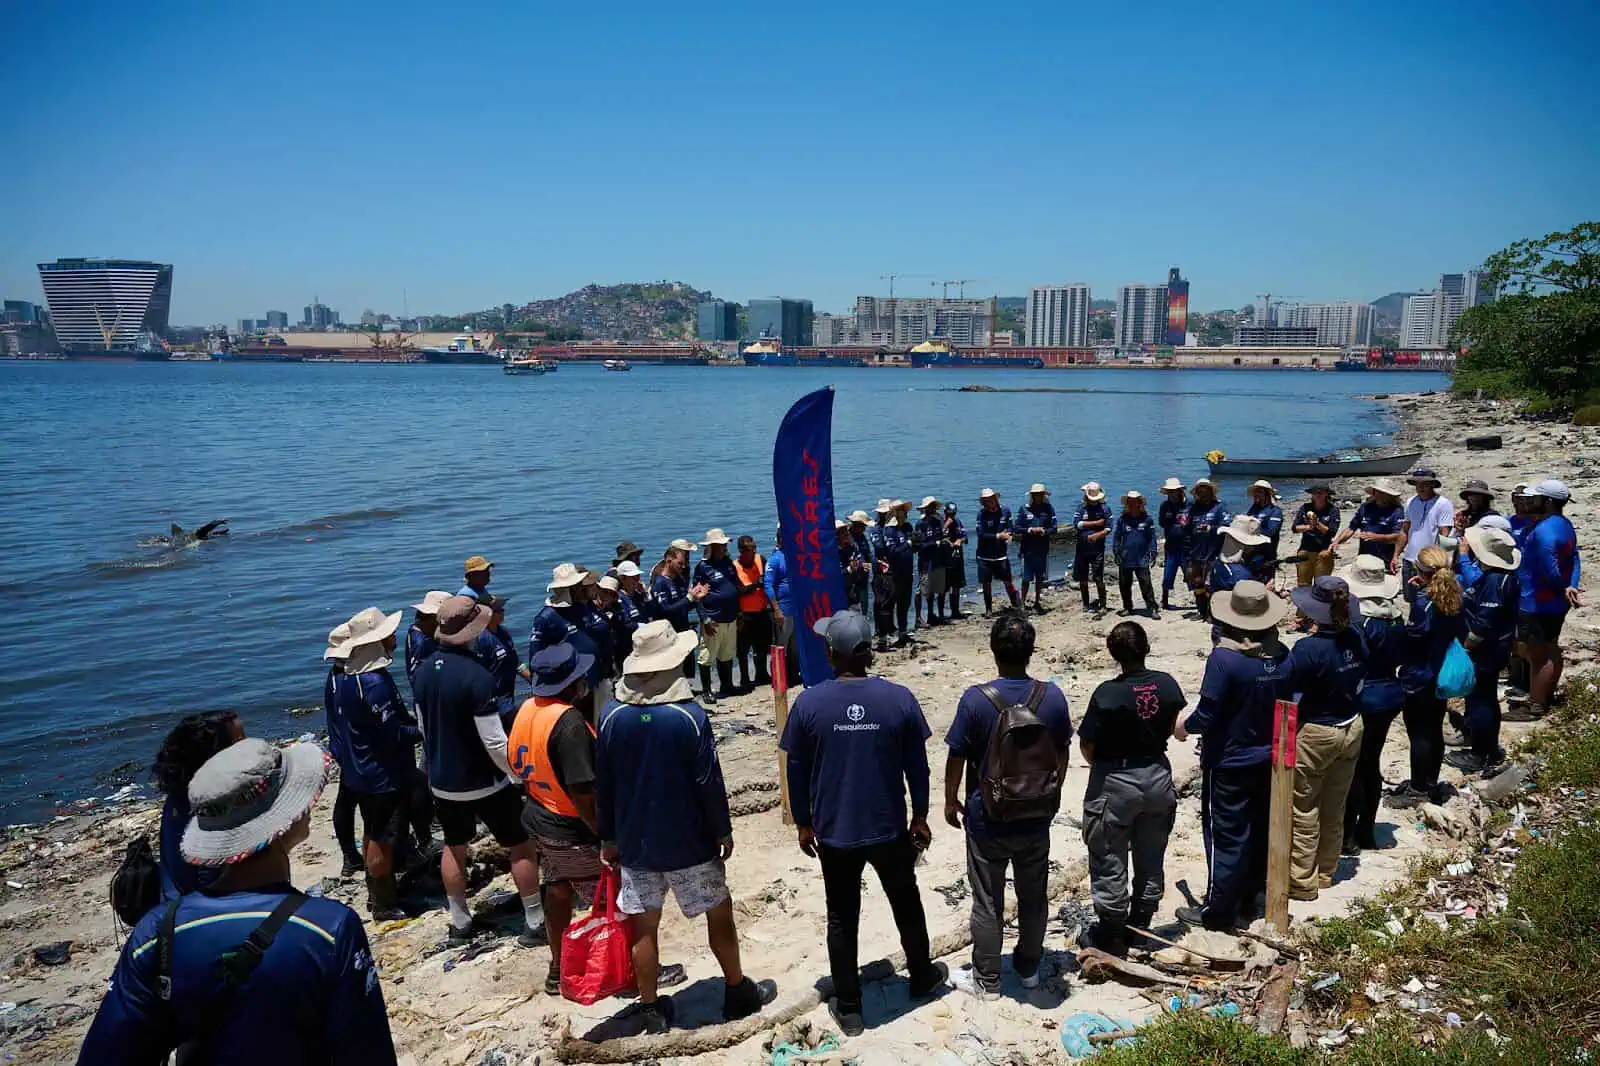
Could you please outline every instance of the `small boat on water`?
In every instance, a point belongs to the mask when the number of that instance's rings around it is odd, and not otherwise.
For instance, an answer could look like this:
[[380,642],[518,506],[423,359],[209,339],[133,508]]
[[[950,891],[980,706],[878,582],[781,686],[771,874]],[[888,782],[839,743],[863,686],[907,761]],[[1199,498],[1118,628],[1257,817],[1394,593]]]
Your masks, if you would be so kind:
[[606,371],[621,372],[628,372],[632,369],[630,364],[626,360],[616,359],[608,359],[603,362],[603,367]]
[[1218,450],[1206,455],[1212,476],[1249,476],[1299,480],[1345,478],[1403,474],[1413,468],[1424,453],[1417,452],[1370,458],[1334,459],[1230,459]]
[[503,365],[503,372],[508,375],[540,375],[550,372],[553,366],[536,357],[514,357],[506,360]]

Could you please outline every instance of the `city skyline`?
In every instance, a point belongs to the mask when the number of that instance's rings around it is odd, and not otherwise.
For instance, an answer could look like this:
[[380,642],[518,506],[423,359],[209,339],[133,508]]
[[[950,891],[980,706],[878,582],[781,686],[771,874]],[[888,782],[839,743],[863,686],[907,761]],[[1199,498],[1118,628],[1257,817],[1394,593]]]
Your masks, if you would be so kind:
[[[87,9],[34,4],[11,13],[13,51],[0,79],[18,106],[0,117],[11,153],[0,187],[11,214],[0,258],[0,295],[40,300],[35,264],[65,256],[140,257],[176,265],[173,322],[215,324],[304,304],[312,293],[352,318],[362,308],[449,315],[627,280],[678,279],[738,303],[788,293],[838,315],[898,271],[897,296],[934,296],[938,278],[976,277],[965,293],[1024,296],[1032,287],[1081,279],[1096,293],[1158,283],[1173,262],[1192,280],[1191,311],[1240,308],[1268,289],[1331,304],[1428,289],[1441,270],[1467,271],[1510,241],[1600,215],[1598,103],[1581,75],[1600,11],[1586,5],[1534,13],[1481,2],[1396,9],[1373,2],[1315,11],[1212,14],[1193,5],[1159,3],[1095,18],[1087,35],[1072,9],[1019,12],[886,3],[865,12],[826,2],[800,19],[740,7],[704,21],[641,5],[624,13],[564,9],[554,18],[512,4],[409,18],[391,6],[286,4],[268,11],[90,4]],[[948,48],[958,13],[964,75],[959,94],[902,75],[904,65],[841,54],[835,28],[847,12],[853,35],[924,55]],[[81,55],[107,50],[164,72],[108,111],[102,83],[54,76]],[[981,132],[984,150],[929,158],[923,132],[927,123]],[[469,59],[447,80],[394,77],[459,38]],[[847,124],[867,115],[884,131],[868,148],[801,135]],[[582,84],[583,93],[530,93],[524,73],[529,42],[537,39],[541,85]],[[217,81],[214,63],[173,58],[226,56],[254,76]],[[761,78],[761,64],[826,72],[806,80]],[[728,143],[690,135],[701,128],[740,130]],[[1430,114],[1427,151],[1418,150],[1415,114]],[[1340,132],[1336,139],[1295,136],[1312,127]],[[282,34],[282,25],[317,25],[318,33]],[[1275,109],[1294,111],[1296,124],[1272,123]],[[378,30],[383,47],[350,47]],[[762,63],[740,61],[758,38]]]

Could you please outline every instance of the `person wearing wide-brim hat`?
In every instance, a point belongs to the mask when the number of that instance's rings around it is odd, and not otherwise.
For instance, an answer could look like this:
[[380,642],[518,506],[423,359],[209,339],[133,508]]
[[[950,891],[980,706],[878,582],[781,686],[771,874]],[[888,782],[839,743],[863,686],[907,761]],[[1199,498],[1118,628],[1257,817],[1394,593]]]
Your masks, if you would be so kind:
[[562,643],[571,643],[592,661],[588,681],[592,696],[602,702],[609,698],[615,675],[615,632],[609,620],[591,601],[587,591],[596,585],[598,580],[593,573],[574,563],[564,561],[553,568],[545,602],[533,619],[526,655],[530,661],[543,649]]
[[1157,523],[1162,535],[1164,555],[1161,596],[1161,610],[1174,610],[1171,600],[1171,594],[1178,577],[1184,570],[1190,540],[1187,491],[1182,481],[1175,477],[1168,477],[1160,489],[1164,499],[1157,512]]
[[1288,661],[1291,688],[1299,694],[1290,896],[1299,900],[1315,900],[1323,888],[1331,887],[1344,840],[1346,803],[1361,751],[1364,732],[1361,695],[1369,649],[1357,625],[1361,610],[1346,581],[1329,575],[1291,593],[1293,602],[1307,622],[1307,635],[1294,646]]
[[1468,528],[1478,523],[1482,518],[1500,514],[1493,506],[1495,492],[1484,480],[1475,478],[1465,482],[1458,495],[1464,506],[1456,512],[1455,527],[1458,536]]
[[1009,547],[1014,535],[1012,511],[1001,504],[999,494],[990,487],[980,491],[977,516],[975,520],[977,581],[982,590],[985,619],[993,614],[992,583],[996,580],[1003,582],[1012,610],[1020,608],[1021,598],[1015,584],[1009,554]]
[[1336,561],[1333,545],[1341,523],[1341,517],[1330,486],[1326,481],[1317,481],[1308,485],[1305,490],[1310,499],[1299,507],[1291,522],[1291,531],[1301,535],[1297,551],[1301,558],[1296,565],[1297,587],[1308,587],[1318,578],[1332,574]]
[[1213,565],[1223,546],[1223,532],[1233,517],[1217,497],[1214,484],[1207,478],[1200,478],[1192,487],[1192,501],[1184,512],[1189,533],[1185,557],[1185,578],[1196,603],[1196,609],[1202,620],[1209,620],[1212,592],[1210,584]]
[[1212,565],[1208,579],[1208,590],[1212,596],[1230,590],[1242,581],[1251,580],[1260,581],[1251,563],[1251,553],[1259,550],[1268,543],[1268,538],[1260,532],[1256,519],[1248,515],[1235,515],[1222,531],[1222,547]]
[[[1106,494],[1098,482],[1091,481],[1081,486],[1082,500],[1072,519],[1076,536],[1073,565],[1073,580],[1078,584],[1083,611],[1098,616],[1106,610],[1106,594],[1104,571],[1106,549],[1112,533],[1113,515],[1106,501]],[[1095,585],[1096,596],[1091,602],[1089,585]]]
[[947,617],[952,621],[961,620],[967,617],[960,609],[961,593],[966,583],[965,548],[968,538],[965,526],[958,516],[959,506],[954,502],[945,502],[943,524],[945,537],[949,545],[945,569],[945,593],[948,603]]
[[838,532],[838,550],[849,607],[863,614],[867,613],[872,566],[872,555],[867,533],[872,518],[863,510],[858,509],[848,514],[845,527]]
[[943,614],[943,602],[949,547],[945,534],[943,517],[940,513],[941,501],[933,496],[926,496],[918,507],[922,516],[912,529],[912,542],[917,554],[918,589],[914,606],[914,623],[919,629],[922,624],[924,605],[927,610],[928,625],[932,627],[946,624]]
[[1520,569],[1524,555],[1511,533],[1487,526],[1477,525],[1465,529],[1459,564],[1468,629],[1464,645],[1475,666],[1475,685],[1466,697],[1462,728],[1470,747],[1445,756],[1445,762],[1466,773],[1481,773],[1501,763],[1506,755],[1500,745],[1502,714],[1498,684],[1500,674],[1510,662],[1517,631],[1522,590]]
[[1433,470],[1418,467],[1407,479],[1416,492],[1404,505],[1401,576],[1408,583],[1415,574],[1417,556],[1427,547],[1438,546],[1454,553],[1457,546],[1454,536],[1456,525],[1456,512],[1450,500],[1437,492],[1443,483]]
[[[710,723],[681,672],[681,665],[697,644],[695,633],[675,631],[664,619],[640,625],[613,702],[599,718],[596,747],[598,836],[604,843],[603,860],[622,869],[618,908],[634,917],[635,958],[657,959],[656,943],[661,914],[669,889],[688,919],[707,915],[712,948],[725,977],[724,1014],[729,1021],[753,1014],[777,992],[769,981],[758,985],[743,974],[733,907],[726,880],[726,863],[735,849],[725,784]],[[639,1009],[647,1033],[665,1033],[674,1015],[671,999],[658,997],[656,965],[637,965]]]
[[1360,538],[1359,554],[1372,555],[1382,559],[1392,573],[1400,573],[1400,552],[1406,542],[1405,511],[1400,502],[1403,489],[1393,481],[1378,479],[1368,485],[1368,497],[1357,509],[1348,527],[1335,538],[1333,546],[1335,551],[1353,537]]
[[1252,501],[1245,514],[1256,519],[1259,533],[1267,537],[1267,543],[1259,546],[1246,553],[1246,560],[1255,579],[1270,585],[1274,579],[1284,517],[1277,493],[1270,481],[1261,478],[1250,485],[1249,494]]
[[1137,490],[1130,490],[1122,496],[1122,511],[1116,521],[1112,538],[1112,551],[1118,566],[1119,589],[1122,605],[1120,616],[1132,615],[1132,584],[1137,579],[1148,613],[1152,619],[1159,619],[1160,611],[1156,603],[1150,572],[1157,554],[1159,533],[1155,519],[1148,512],[1143,494]]
[[464,564],[464,584],[455,594],[479,599],[484,595],[491,580],[494,565],[486,556],[475,555],[468,558]]
[[412,623],[408,628],[402,645],[404,669],[409,683],[414,676],[416,667],[435,647],[434,634],[437,623],[437,613],[441,605],[450,597],[451,593],[437,590],[428,592],[421,601],[411,605],[414,613]]
[[1376,818],[1384,786],[1381,757],[1391,725],[1401,711],[1405,696],[1398,675],[1405,649],[1405,617],[1408,606],[1401,597],[1401,581],[1379,557],[1361,554],[1334,575],[1344,580],[1356,605],[1352,623],[1360,629],[1367,649],[1360,700],[1362,739],[1344,811],[1344,854],[1377,849]]
[[1026,602],[1030,583],[1034,590],[1032,608],[1043,614],[1042,591],[1048,576],[1048,562],[1050,539],[1057,526],[1056,512],[1049,498],[1051,494],[1043,483],[1035,483],[1030,487],[1028,501],[1016,511],[1015,531],[1020,537],[1020,552],[1022,564],[1021,597]]
[[[737,651],[740,581],[728,548],[732,541],[721,528],[709,529],[699,545],[703,556],[694,569],[690,597],[696,604],[701,623],[701,638],[697,659],[702,701],[709,706],[735,695],[733,669]],[[715,666],[720,689],[712,694],[711,673]]]
[[1271,789],[1270,744],[1277,700],[1293,698],[1285,665],[1288,652],[1279,639],[1277,628],[1290,611],[1287,603],[1260,583],[1249,579],[1213,599],[1211,614],[1218,626],[1218,640],[1207,661],[1198,703],[1173,733],[1180,741],[1199,734],[1202,773],[1201,814],[1207,844],[1209,883],[1203,908],[1180,907],[1176,914],[1182,921],[1224,931],[1255,917],[1254,900],[1265,889],[1269,800]]
[[[361,1061],[390,1066],[396,1061],[381,989],[361,920],[349,907],[330,898],[310,898],[292,888],[291,852],[309,836],[310,814],[329,777],[330,761],[316,745],[302,742],[282,750],[259,739],[243,739],[211,756],[191,778],[188,797],[196,812],[183,835],[184,859],[219,873],[209,890],[187,894],[151,911],[128,936],[109,988],[78,1055],[84,1063],[126,1062],[135,1048],[138,1061],[163,1061],[177,1046],[202,1041],[232,1061],[275,1062],[333,1061],[336,1048],[359,1048]],[[218,1008],[219,967],[237,985],[226,1011]],[[238,951],[246,937],[268,946],[259,953]],[[171,952],[160,951],[161,928],[171,924]],[[352,1010],[329,1011],[330,1003],[350,1003]],[[170,979],[169,998],[160,998],[164,979]]]
[[637,566],[641,564],[644,549],[633,542],[624,540],[617,545],[612,563],[613,569],[625,561],[631,561]]

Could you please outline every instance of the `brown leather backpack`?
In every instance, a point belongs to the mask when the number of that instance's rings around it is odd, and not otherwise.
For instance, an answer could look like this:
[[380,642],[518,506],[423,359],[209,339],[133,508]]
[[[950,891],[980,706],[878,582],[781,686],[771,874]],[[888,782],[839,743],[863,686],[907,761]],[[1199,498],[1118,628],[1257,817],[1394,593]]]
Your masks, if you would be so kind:
[[992,685],[986,683],[979,688],[999,711],[981,767],[980,788],[986,816],[1000,822],[1052,817],[1059,811],[1062,784],[1060,756],[1052,733],[1037,713],[1048,690],[1045,683],[1035,681],[1025,703],[1008,703]]

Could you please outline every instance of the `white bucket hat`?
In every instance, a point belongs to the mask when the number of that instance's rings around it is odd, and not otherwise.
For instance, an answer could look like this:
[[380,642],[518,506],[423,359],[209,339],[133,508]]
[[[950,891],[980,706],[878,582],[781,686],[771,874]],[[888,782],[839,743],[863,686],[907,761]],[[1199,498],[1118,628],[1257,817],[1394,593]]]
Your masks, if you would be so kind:
[[1093,503],[1103,502],[1106,497],[1101,485],[1098,482],[1092,481],[1082,486],[1082,491],[1086,500]]
[[1491,569],[1505,571],[1516,571],[1521,565],[1523,555],[1511,533],[1494,528],[1477,525],[1466,530],[1464,535],[1475,559],[1483,566]]
[[938,498],[930,495],[923,498],[918,509],[924,511],[931,507],[939,506],[941,502]]
[[1191,489],[1196,490],[1201,487],[1206,487],[1216,489],[1214,484],[1209,478],[1203,477],[1195,481]]
[[1161,492],[1185,491],[1185,485],[1176,477],[1169,477],[1163,484],[1161,488]]
[[689,654],[699,644],[699,638],[693,630],[678,632],[673,629],[670,622],[662,618],[642,625],[634,632],[633,650],[623,664],[623,674],[647,674],[680,669]]
[[1251,580],[1240,581],[1227,595],[1214,597],[1211,603],[1211,611],[1216,620],[1232,628],[1248,632],[1258,632],[1273,628],[1286,617],[1290,610],[1289,604],[1271,593],[1264,584]]
[[983,488],[980,493],[980,500],[994,498],[998,498],[998,494],[991,488]]
[[1367,487],[1369,491],[1387,495],[1398,500],[1404,495],[1404,489],[1397,483],[1390,479],[1378,479],[1369,483]]
[[1389,573],[1387,566],[1379,557],[1372,555],[1358,555],[1352,563],[1338,571],[1336,576],[1342,577],[1349,587],[1352,595],[1363,600],[1390,600],[1399,595],[1402,585],[1400,577]]
[[437,614],[444,601],[451,597],[451,593],[444,591],[429,591],[420,602],[410,605],[419,614],[432,616]]
[[1122,498],[1125,501],[1133,499],[1143,500],[1144,498],[1143,493],[1136,489],[1132,489],[1125,493]]
[[1223,531],[1224,535],[1242,545],[1250,547],[1264,545],[1270,542],[1270,537],[1259,533],[1259,521],[1251,515],[1236,515]]
[[1259,479],[1250,486],[1251,490],[1258,489],[1264,489],[1271,493],[1273,497],[1277,498],[1277,493],[1270,481],[1263,479]]
[[713,545],[726,545],[732,542],[722,529],[718,528],[712,528],[707,531],[704,538],[700,544],[700,547],[705,547]]
[[313,743],[299,743],[282,750],[263,740],[248,737],[222,750],[202,765],[189,783],[188,798],[193,814],[182,835],[180,849],[184,859],[195,865],[218,866],[250,858],[278,839],[314,807],[329,778],[331,761],[323,750]]
[[610,575],[599,578],[598,587],[614,592],[620,592],[620,583],[617,578]]
[[1050,492],[1043,483],[1035,483],[1030,487],[1029,494],[1039,494],[1050,495]]
[[586,572],[580,569],[573,563],[567,562],[559,564],[553,568],[551,581],[547,586],[547,591],[555,591],[561,589],[570,588],[584,583],[586,579]]
[[630,560],[626,560],[616,566],[616,575],[620,578],[635,578],[642,577],[642,572],[639,566]]

